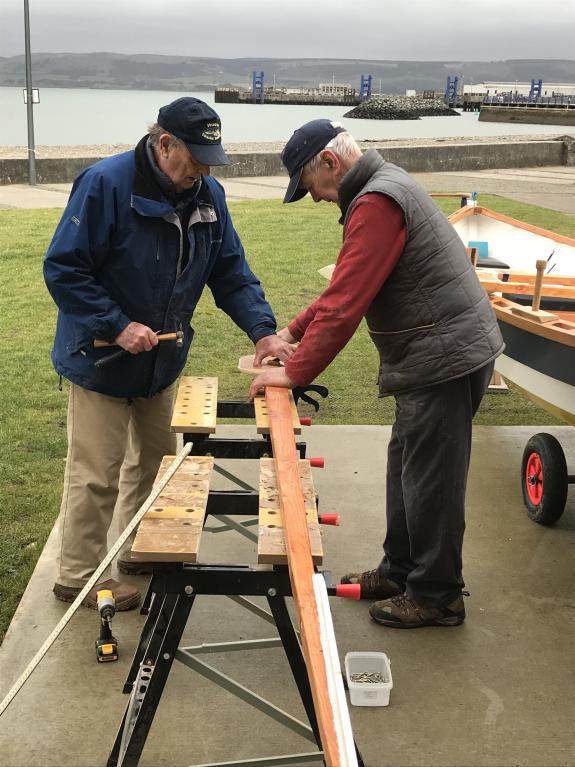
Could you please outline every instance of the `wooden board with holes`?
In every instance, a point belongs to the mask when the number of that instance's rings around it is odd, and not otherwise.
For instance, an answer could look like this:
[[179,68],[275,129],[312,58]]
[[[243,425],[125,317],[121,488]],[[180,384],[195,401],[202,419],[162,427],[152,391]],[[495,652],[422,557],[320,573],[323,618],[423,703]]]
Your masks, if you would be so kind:
[[241,372],[256,376],[271,368],[283,367],[283,363],[276,357],[265,357],[261,366],[254,366],[253,362],[255,354],[241,356],[238,363],[238,370]]
[[[260,463],[258,551],[258,564],[284,564],[288,563],[284,531],[284,523],[279,501],[277,481],[274,460],[270,458],[261,458]],[[322,543],[315,498],[315,492],[310,464],[308,460],[299,460],[299,473],[303,492],[312,557],[314,565],[321,565],[323,558]]]
[[182,433],[199,433],[210,434],[215,432],[216,428],[218,388],[218,379],[214,377],[202,377],[182,376],[179,381],[179,386],[173,413],[171,425],[171,431]]
[[[259,434],[269,434],[270,430],[269,419],[265,397],[263,394],[255,397],[254,402],[257,432]],[[301,434],[301,426],[300,419],[292,392],[289,390],[290,409],[292,420],[293,430],[295,434]]]
[[[210,478],[214,463],[213,456],[195,456],[186,458],[150,509],[144,516],[139,526],[132,548],[132,557],[138,561],[155,562],[196,562],[208,499]],[[157,484],[174,458],[165,455],[156,478]]]

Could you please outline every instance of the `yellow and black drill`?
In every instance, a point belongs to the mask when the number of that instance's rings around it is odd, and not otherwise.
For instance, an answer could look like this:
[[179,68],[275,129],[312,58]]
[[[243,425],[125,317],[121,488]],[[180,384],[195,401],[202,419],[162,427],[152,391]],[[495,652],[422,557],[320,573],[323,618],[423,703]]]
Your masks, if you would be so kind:
[[115,612],[115,600],[112,590],[104,589],[97,592],[97,607],[100,615],[101,625],[99,638],[95,641],[96,654],[98,662],[108,662],[118,660],[118,652],[117,641],[112,634],[111,622]]

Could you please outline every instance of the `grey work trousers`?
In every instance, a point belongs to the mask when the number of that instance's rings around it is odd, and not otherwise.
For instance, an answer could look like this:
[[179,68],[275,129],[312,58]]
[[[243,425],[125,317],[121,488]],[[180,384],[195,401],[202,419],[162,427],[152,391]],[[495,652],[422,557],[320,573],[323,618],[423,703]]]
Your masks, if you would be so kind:
[[175,454],[177,437],[170,429],[176,383],[151,398],[137,398],[130,400],[106,396],[71,383],[68,408],[68,449],[64,480],[64,489],[59,520],[59,539],[56,582],[66,587],[83,587],[105,556],[107,549],[107,535],[115,510],[120,532],[126,527],[149,494],[163,456]]
[[396,417],[388,450],[387,479],[387,530],[383,546],[384,556],[378,568],[381,574],[405,587],[406,593],[424,607],[441,607],[447,605],[460,594],[464,584],[462,573],[462,549],[465,524],[465,494],[471,447],[472,421],[489,383],[495,365],[491,362],[473,373],[444,383],[396,395]]

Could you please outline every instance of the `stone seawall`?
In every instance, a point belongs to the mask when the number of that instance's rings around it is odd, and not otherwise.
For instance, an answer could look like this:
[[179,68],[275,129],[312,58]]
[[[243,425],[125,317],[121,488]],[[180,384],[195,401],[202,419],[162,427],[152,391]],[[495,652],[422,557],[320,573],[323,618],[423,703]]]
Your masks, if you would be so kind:
[[484,122],[535,124],[544,125],[562,125],[575,126],[575,109],[569,108],[524,107],[515,106],[511,107],[483,105],[481,108],[478,120]]
[[[399,165],[409,172],[439,172],[573,164],[574,138],[565,136],[560,139],[508,142],[448,143],[443,144],[376,147],[385,159]],[[214,176],[225,177],[272,176],[285,174],[278,152],[228,152],[232,165],[214,168]],[[58,183],[70,183],[81,170],[103,158],[101,157],[46,157],[36,159],[37,182],[41,184]],[[0,159],[0,185],[28,183],[28,164],[26,159],[16,158]]]

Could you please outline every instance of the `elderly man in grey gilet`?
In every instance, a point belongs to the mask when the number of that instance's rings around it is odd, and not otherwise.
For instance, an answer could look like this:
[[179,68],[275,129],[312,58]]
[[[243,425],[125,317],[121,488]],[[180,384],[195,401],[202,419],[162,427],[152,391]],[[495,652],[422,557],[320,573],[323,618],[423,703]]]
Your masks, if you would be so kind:
[[283,366],[255,377],[250,394],[266,386],[307,386],[343,348],[364,317],[380,357],[379,395],[395,397],[396,415],[388,448],[387,479],[387,529],[383,546],[384,557],[376,568],[343,576],[342,583],[359,583],[363,599],[376,599],[369,612],[374,622],[396,628],[460,625],[464,620],[462,561],[465,490],[470,456],[472,419],[479,406],[503,343],[488,297],[479,282],[461,240],[425,190],[402,169],[384,160],[374,148],[363,154],[352,137],[342,126],[327,120],[313,120],[295,131],[281,155],[291,179],[283,202],[290,203],[310,194],[313,200],[339,204],[345,237],[328,289],[278,334],[289,342],[300,341],[299,347]]

